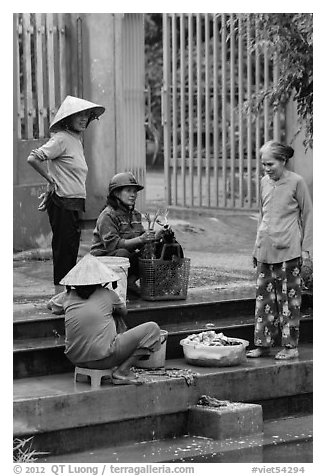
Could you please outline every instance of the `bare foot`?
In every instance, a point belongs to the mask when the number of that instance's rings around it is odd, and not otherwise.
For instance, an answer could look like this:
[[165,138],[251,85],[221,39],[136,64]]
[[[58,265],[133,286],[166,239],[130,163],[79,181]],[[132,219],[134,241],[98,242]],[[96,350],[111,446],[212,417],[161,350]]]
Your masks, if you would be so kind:
[[117,371],[112,374],[112,383],[115,385],[127,385],[132,384],[137,385],[141,385],[142,383],[135,375],[132,371],[126,374],[125,374]]

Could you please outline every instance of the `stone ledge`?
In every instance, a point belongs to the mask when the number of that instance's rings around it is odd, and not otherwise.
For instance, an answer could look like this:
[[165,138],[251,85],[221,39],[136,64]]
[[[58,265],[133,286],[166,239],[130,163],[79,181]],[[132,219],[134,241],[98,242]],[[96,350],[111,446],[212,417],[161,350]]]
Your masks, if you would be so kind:
[[261,405],[236,402],[229,402],[226,406],[216,407],[202,406],[198,405],[190,407],[188,421],[188,430],[190,435],[216,439],[221,440],[262,433],[263,429],[263,417]]
[[198,402],[199,397],[204,394],[213,396],[219,399],[247,402],[304,394],[312,392],[312,346],[301,346],[300,357],[296,362],[277,362],[272,359],[255,359],[235,368],[202,368],[189,366],[181,359],[167,361],[170,368],[189,369],[198,373],[193,384],[188,385],[183,377],[151,377],[151,381],[139,386],[116,387],[110,384],[104,384],[97,390],[91,390],[90,385],[83,383],[74,384],[73,373],[22,379],[14,381],[14,434],[19,436],[113,422],[146,417],[153,415],[164,415],[186,411]]

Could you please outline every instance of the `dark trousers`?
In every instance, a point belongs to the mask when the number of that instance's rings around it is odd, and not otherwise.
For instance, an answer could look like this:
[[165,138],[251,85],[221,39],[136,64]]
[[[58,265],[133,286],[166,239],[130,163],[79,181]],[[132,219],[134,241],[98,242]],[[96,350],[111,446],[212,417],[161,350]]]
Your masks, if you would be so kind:
[[52,240],[53,266],[53,273],[54,285],[58,285],[63,277],[74,267],[77,261],[81,231],[80,232],[79,213],[75,210],[68,210],[57,205],[51,200],[47,208],[48,215],[53,235]]

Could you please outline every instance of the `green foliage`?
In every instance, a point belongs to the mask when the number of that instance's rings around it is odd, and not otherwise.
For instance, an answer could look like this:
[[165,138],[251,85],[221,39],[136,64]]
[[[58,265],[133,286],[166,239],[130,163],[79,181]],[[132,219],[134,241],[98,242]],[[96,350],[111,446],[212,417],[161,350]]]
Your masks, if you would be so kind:
[[253,111],[259,109],[266,97],[275,108],[286,103],[292,95],[297,104],[297,110],[301,128],[305,128],[305,135],[304,146],[312,148],[313,140],[313,41],[312,37],[313,31],[313,15],[308,13],[275,13],[265,14],[248,14],[253,30],[256,26],[256,38],[252,40],[252,51],[258,50],[262,53],[266,48],[271,58],[275,55],[279,69],[279,81],[267,90],[261,90],[260,94],[252,97],[250,105]]

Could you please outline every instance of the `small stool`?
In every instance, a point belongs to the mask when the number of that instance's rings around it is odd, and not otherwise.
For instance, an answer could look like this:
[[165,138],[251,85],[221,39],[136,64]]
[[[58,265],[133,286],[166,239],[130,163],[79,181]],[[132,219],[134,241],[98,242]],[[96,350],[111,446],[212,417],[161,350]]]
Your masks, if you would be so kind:
[[100,387],[102,378],[106,376],[111,377],[112,377],[112,369],[102,369],[104,370],[94,369],[82,368],[77,366],[75,369],[74,378],[74,382],[78,382],[78,375],[83,375],[89,377],[90,377],[91,383],[91,387],[94,388]]

